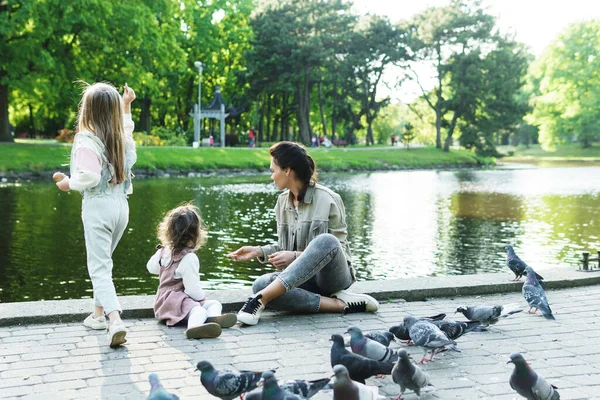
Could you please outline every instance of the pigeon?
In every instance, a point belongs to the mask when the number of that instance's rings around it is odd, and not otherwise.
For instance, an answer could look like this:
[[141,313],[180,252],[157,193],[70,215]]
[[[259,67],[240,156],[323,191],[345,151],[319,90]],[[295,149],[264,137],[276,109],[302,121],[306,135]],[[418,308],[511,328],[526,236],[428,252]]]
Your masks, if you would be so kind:
[[202,384],[210,394],[223,400],[231,400],[246,392],[250,391],[256,388],[262,373],[253,371],[216,370],[209,361],[199,361],[196,369],[201,371],[201,375],[200,379]]
[[432,323],[438,327],[449,339],[453,340],[457,339],[466,333],[473,331],[481,332],[482,331],[486,331],[486,329],[480,326],[480,321],[463,321],[443,320],[441,321],[432,321]]
[[350,346],[353,352],[361,355],[370,359],[382,362],[393,362],[397,361],[398,357],[397,353],[380,343],[368,338],[364,337],[361,330],[357,327],[352,327],[348,328],[347,333],[349,333],[351,338],[350,341]]
[[375,400],[385,398],[378,394],[378,390],[377,387],[371,387],[355,381],[351,380],[347,368],[342,365],[335,365],[333,368],[335,379],[333,385],[333,400]]
[[440,329],[431,322],[426,320],[417,320],[415,317],[409,316],[404,317],[404,324],[407,328],[410,336],[414,343],[424,349],[424,354],[422,358],[418,363],[424,363],[427,352],[427,349],[431,349],[432,353],[428,361],[432,361],[436,352],[441,349],[447,349],[460,352],[454,341],[449,339]]
[[[289,380],[283,383],[279,383],[279,387],[284,391],[296,394],[307,399],[312,397],[321,390],[326,388],[330,382],[330,378],[321,378],[323,379],[311,380]],[[259,388],[246,394],[245,400],[262,400],[262,388]],[[328,389],[332,389],[330,385]]]
[[[525,269],[528,265],[520,259],[516,254],[511,244],[506,246],[507,252],[507,265],[511,271],[515,274],[515,278],[511,281],[516,281],[520,280],[523,275],[525,275]],[[535,275],[539,281],[543,281],[543,277],[537,274]]]
[[528,313],[530,313],[532,308],[535,308],[534,314],[539,309],[544,317],[552,320],[556,319],[553,315],[544,291],[539,282],[533,269],[527,265],[526,270],[527,277],[522,289],[523,296],[530,306]]
[[427,375],[417,366],[411,362],[407,353],[405,350],[399,350],[399,359],[392,370],[392,380],[400,386],[400,394],[396,399],[400,399],[407,388],[414,391],[416,395],[420,397],[421,389],[427,386],[432,386]]
[[305,398],[294,393],[288,391],[281,388],[278,383],[273,371],[266,371],[262,373],[261,382],[263,383],[262,398],[264,400],[301,400]]
[[508,308],[508,306],[496,305],[498,306],[461,306],[457,308],[455,313],[461,312],[465,317],[471,321],[476,321],[480,322],[482,326],[489,326],[490,324],[494,324],[498,322],[499,318],[505,318],[511,315],[522,311],[521,309],[517,310],[513,310],[502,315],[504,308]]
[[[389,332],[393,333],[398,339],[403,340],[410,342],[410,337],[406,328],[403,323],[389,328]],[[429,317],[422,317],[418,319],[424,319],[432,321],[439,320],[443,320],[446,316],[446,314],[440,314]]]
[[365,336],[365,337],[380,343],[385,346],[388,347],[392,341],[395,341],[394,334],[391,332],[371,332],[363,335]]
[[544,378],[540,376],[530,367],[521,354],[517,353],[512,353],[507,363],[513,363],[515,367],[509,380],[510,386],[520,395],[529,400],[559,400],[560,396],[556,386],[549,384]]
[[393,367],[394,363],[376,361],[351,352],[346,349],[344,345],[344,340],[341,335],[335,334],[331,336],[332,345],[330,355],[330,360],[332,367],[339,364],[344,365],[347,369],[351,379],[364,384],[366,379],[372,376],[380,374],[389,375]]
[[174,394],[167,392],[161,384],[158,377],[155,373],[149,374],[149,380],[151,387],[149,395],[146,400],[177,400],[180,398]]

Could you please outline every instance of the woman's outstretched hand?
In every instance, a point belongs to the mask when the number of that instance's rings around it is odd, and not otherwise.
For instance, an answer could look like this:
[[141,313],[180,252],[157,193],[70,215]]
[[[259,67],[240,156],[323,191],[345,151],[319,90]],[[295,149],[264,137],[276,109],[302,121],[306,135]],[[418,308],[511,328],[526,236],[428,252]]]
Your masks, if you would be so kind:
[[254,246],[243,246],[237,250],[226,255],[228,257],[236,261],[246,261],[259,256],[263,253],[260,247]]
[[269,262],[279,271],[283,270],[295,260],[296,256],[294,251],[279,251],[269,255]]

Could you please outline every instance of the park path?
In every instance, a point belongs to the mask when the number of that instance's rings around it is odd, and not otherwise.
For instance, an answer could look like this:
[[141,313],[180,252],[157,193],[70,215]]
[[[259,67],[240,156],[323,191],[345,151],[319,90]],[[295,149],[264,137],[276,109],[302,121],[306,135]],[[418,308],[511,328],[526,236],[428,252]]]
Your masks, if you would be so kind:
[[[429,315],[444,312],[451,318],[462,319],[460,314],[452,315],[458,305],[517,303],[527,309],[520,292],[499,295],[434,299],[423,302],[391,301],[383,304],[378,314],[326,315],[285,315],[266,312],[258,326],[226,329],[220,338],[194,341],[185,340],[182,328],[168,328],[150,319],[125,320],[129,330],[127,346],[114,351],[108,348],[105,333],[85,329],[81,324],[65,323],[6,327],[0,328],[0,399],[144,399],[149,392],[148,373],[158,373],[164,386],[184,399],[212,399],[201,385],[194,365],[200,360],[209,360],[218,368],[259,369],[278,368],[277,375],[280,379],[304,378],[311,379],[332,375],[329,363],[330,334],[343,332],[352,324],[366,331],[383,330],[400,322],[406,314]],[[425,399],[510,399],[518,397],[507,384],[513,366],[505,363],[511,352],[522,352],[535,370],[560,389],[561,399],[600,399],[600,285],[552,291],[547,293],[557,321],[549,321],[538,315],[519,313],[499,322],[487,332],[469,334],[457,340],[462,353],[446,353],[424,367],[437,390],[421,397]],[[380,392],[389,398],[398,396],[399,389],[389,377],[382,379],[371,378],[366,383],[380,387]],[[418,359],[422,352],[410,346],[408,352]],[[315,399],[332,398],[329,392],[317,395]],[[410,392],[405,399],[417,398]]]

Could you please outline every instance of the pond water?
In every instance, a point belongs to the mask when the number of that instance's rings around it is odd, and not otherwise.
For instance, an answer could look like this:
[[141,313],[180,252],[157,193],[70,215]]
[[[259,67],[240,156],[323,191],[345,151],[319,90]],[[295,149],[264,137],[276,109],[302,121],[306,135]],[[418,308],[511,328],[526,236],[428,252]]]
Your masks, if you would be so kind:
[[[350,243],[359,280],[373,280],[393,278],[506,271],[507,279],[512,277],[505,265],[505,243],[514,243],[518,254],[539,272],[552,266],[576,267],[582,251],[600,249],[599,225],[596,221],[600,197],[600,166],[537,167],[515,165],[492,170],[408,171],[357,173],[323,173],[320,182],[338,192],[345,202]],[[235,263],[223,255],[245,244],[264,244],[275,240],[274,204],[278,193],[268,175],[242,176],[136,180],[134,193],[130,198],[130,224],[114,255],[114,278],[119,295],[154,294],[158,280],[147,273],[145,266],[156,245],[155,228],[164,212],[182,202],[192,200],[199,206],[210,231],[208,242],[199,252],[203,285],[211,289],[237,288],[250,285],[254,278],[272,269],[255,261]],[[0,185],[0,302],[82,298],[91,297],[91,284],[87,275],[82,224],[80,218],[81,196],[78,192],[60,193],[51,181]]]

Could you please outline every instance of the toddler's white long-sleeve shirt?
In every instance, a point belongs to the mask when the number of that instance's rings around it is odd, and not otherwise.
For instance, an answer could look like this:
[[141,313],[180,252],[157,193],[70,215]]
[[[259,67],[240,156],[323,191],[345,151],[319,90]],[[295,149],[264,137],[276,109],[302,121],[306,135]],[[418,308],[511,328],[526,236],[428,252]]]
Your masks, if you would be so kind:
[[[196,301],[201,301],[205,299],[205,294],[200,283],[200,264],[199,259],[195,253],[187,253],[181,260],[174,274],[174,278],[183,280],[184,292]],[[160,265],[167,266],[171,259],[171,250],[166,246],[164,249],[160,249],[151,257],[147,264],[148,271],[152,274],[158,275],[160,270]]]

